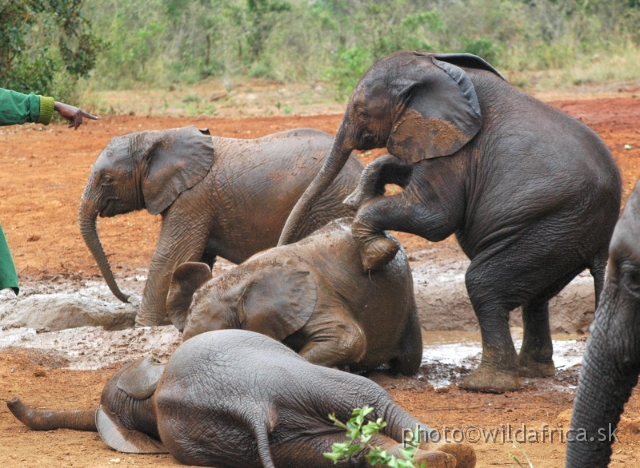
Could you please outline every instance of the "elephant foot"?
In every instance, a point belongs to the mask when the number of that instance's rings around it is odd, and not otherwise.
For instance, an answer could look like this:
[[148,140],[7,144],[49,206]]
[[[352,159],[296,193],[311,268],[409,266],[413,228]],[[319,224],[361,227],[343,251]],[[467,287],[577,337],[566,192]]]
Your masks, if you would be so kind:
[[365,272],[372,271],[376,271],[381,269],[390,262],[391,262],[397,253],[400,247],[395,241],[383,236],[377,236],[363,242],[360,251],[362,263]]
[[358,187],[349,195],[344,199],[343,204],[349,208],[355,211],[360,207],[360,205],[366,201],[366,197],[363,191]]
[[456,461],[456,468],[474,468],[477,460],[475,451],[472,446],[464,443],[445,443],[434,448],[439,451],[447,453],[455,457]]
[[488,393],[502,393],[516,390],[520,388],[517,372],[499,371],[488,367],[481,364],[474,372],[463,381],[460,387],[466,390]]
[[456,458],[452,455],[443,451],[437,450],[424,450],[418,449],[415,453],[414,462],[414,466],[421,466],[424,462],[428,468],[455,468],[460,466],[457,462]]
[[162,319],[155,317],[142,316],[138,314],[135,319],[135,327],[139,328],[140,327],[161,326],[173,324],[166,314]]
[[531,356],[521,354],[519,360],[519,366],[518,373],[520,377],[535,378],[552,377],[555,375],[556,369],[553,360],[544,361],[544,362],[534,360]]

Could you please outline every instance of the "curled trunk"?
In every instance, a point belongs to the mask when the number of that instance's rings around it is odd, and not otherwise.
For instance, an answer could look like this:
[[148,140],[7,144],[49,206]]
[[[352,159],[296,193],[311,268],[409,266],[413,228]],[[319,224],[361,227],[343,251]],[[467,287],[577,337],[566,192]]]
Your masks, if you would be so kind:
[[39,410],[30,407],[22,403],[17,397],[7,402],[8,407],[15,417],[28,427],[34,430],[52,430],[60,428],[64,428],[87,431],[97,431],[95,420],[96,410],[83,410],[61,411]]
[[93,202],[83,196],[80,203],[78,219],[79,219],[79,225],[82,236],[98,265],[101,272],[107,284],[114,295],[123,302],[128,302],[129,296],[123,293],[119,288],[115,280],[114,276],[98,235],[96,223],[98,212]]

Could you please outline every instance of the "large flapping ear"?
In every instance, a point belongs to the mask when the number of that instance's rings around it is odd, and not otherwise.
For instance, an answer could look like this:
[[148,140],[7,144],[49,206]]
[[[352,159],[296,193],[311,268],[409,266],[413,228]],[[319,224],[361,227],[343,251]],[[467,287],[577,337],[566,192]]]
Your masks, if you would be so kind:
[[481,112],[474,86],[469,77],[462,69],[449,63],[440,61],[430,56],[419,56],[423,63],[418,63],[424,72],[416,74],[417,78],[407,86],[403,93],[404,107],[396,117],[387,144],[387,150],[407,164],[414,163],[424,159],[450,155],[456,152],[474,137],[481,127],[482,121]]
[[317,300],[316,282],[311,273],[297,266],[266,266],[251,277],[238,300],[238,316],[242,328],[261,333],[281,341],[304,326],[314,312]]
[[151,357],[147,357],[132,364],[122,372],[117,382],[117,387],[133,399],[142,400],[149,398],[155,391],[158,383],[164,371],[165,366],[161,364],[154,362]]
[[168,452],[161,442],[142,432],[128,429],[121,425],[113,415],[108,412],[109,411],[102,407],[96,411],[96,425],[98,432],[102,439],[108,446],[117,451],[125,453],[152,454],[160,454]]
[[186,262],[177,267],[174,271],[172,277],[167,297],[166,306],[167,312],[171,321],[178,330],[183,332],[189,308],[191,305],[195,291],[201,286],[212,278],[211,268],[206,264],[199,262]]
[[[433,56],[436,60],[446,62],[455,66],[462,67],[485,70],[490,72],[501,78],[502,80],[507,81],[505,77],[499,73],[496,69],[485,60],[477,55],[466,53],[451,53],[447,54],[433,54]],[[416,52],[416,54],[427,55]]]
[[145,137],[150,147],[147,155],[148,161],[148,167],[146,175],[143,180],[142,187],[146,207],[150,214],[159,214],[173,203],[178,195],[183,191],[192,187],[203,179],[211,168],[214,157],[213,139],[194,127],[151,132]]

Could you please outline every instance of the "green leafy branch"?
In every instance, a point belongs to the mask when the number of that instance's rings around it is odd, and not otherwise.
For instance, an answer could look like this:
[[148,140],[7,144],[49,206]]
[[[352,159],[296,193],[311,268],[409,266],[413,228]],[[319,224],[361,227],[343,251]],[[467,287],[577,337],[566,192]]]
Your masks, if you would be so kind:
[[361,408],[353,409],[352,418],[345,423],[338,420],[334,414],[330,414],[329,418],[335,425],[346,431],[347,441],[333,444],[332,451],[322,454],[336,464],[339,460],[351,457],[355,453],[368,449],[368,453],[364,456],[371,466],[384,466],[395,468],[425,468],[427,463],[422,463],[419,467],[415,466],[415,456],[419,442],[419,435],[418,428],[415,429],[411,440],[405,448],[399,451],[402,458],[398,458],[380,447],[371,445],[371,441],[374,435],[379,433],[387,424],[381,417],[374,421],[365,421],[366,416],[375,409],[366,405]]

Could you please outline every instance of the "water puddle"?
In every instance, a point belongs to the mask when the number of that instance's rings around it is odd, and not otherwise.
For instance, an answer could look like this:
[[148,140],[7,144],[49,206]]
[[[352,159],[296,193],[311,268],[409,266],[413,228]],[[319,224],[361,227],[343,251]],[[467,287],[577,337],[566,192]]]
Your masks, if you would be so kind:
[[[442,331],[434,331],[432,332],[423,332],[423,341],[424,345],[421,371],[423,379],[437,389],[460,383],[463,377],[469,374],[480,362],[482,350],[480,332]],[[586,343],[585,335],[577,335],[559,334],[552,336],[554,352],[553,358],[557,370],[557,374],[573,368],[581,363]],[[512,336],[516,350],[519,350],[522,343],[522,329],[512,329]],[[571,383],[561,382],[556,385],[568,390],[576,387]]]

